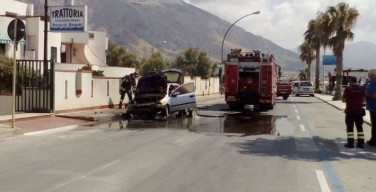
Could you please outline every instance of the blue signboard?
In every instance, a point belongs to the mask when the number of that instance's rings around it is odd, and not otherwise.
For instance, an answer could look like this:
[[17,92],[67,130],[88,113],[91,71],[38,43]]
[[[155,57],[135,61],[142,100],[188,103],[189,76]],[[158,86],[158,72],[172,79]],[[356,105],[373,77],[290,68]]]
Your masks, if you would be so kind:
[[333,55],[323,55],[323,65],[336,65],[337,61],[336,63],[336,57]]

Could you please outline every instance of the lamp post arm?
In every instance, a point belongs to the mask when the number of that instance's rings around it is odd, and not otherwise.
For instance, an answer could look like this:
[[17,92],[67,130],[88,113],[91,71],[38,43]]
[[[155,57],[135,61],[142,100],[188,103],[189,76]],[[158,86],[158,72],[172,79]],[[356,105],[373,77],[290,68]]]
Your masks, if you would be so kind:
[[223,38],[221,52],[221,62],[223,65],[223,52],[224,42],[227,35],[230,30],[236,23],[242,19],[251,15],[258,14],[261,12],[259,11],[255,11],[257,12],[254,12],[250,14],[248,14],[240,18],[233,23],[227,30]]

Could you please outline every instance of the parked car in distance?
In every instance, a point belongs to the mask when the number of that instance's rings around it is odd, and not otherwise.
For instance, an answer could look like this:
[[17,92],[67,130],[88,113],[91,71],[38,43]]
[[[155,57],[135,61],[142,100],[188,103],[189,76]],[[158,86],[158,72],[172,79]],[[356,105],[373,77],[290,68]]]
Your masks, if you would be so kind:
[[314,96],[314,88],[312,82],[308,81],[300,81],[296,90],[295,95],[297,96],[304,95],[308,95],[312,97]]
[[292,93],[295,94],[298,88],[300,81],[294,81],[291,83],[292,89]]
[[182,72],[180,69],[169,69],[171,70],[156,71],[152,71],[144,76],[141,77],[137,85],[134,98],[127,106],[123,117],[130,119],[135,116],[139,116],[142,118],[153,119],[158,116],[161,117],[166,117],[175,112],[184,112],[191,115],[194,108],[196,108],[195,89],[194,82],[184,84],[180,84]]
[[291,93],[292,91],[292,87],[290,83],[281,81],[278,81],[277,84],[277,97],[278,97],[282,96],[284,100],[288,100],[287,99]]

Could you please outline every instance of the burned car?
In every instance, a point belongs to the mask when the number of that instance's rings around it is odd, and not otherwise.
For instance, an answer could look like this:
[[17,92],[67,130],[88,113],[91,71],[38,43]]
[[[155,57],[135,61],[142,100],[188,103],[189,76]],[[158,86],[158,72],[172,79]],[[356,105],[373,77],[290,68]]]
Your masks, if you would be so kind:
[[123,116],[128,119],[137,116],[144,118],[152,119],[158,116],[161,117],[166,117],[170,114],[177,112],[184,112],[192,113],[193,108],[196,108],[195,89],[194,82],[184,84],[180,85],[182,73],[181,69],[166,69],[168,70],[156,71],[152,71],[140,78],[136,87],[134,100],[130,101]]

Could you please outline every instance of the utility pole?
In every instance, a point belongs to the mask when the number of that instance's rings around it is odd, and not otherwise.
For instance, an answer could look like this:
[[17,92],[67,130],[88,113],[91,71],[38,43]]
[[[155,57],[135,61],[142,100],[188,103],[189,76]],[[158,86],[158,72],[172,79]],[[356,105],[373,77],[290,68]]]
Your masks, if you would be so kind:
[[45,4],[44,9],[45,7],[44,20],[44,60],[43,58],[44,62],[44,73],[46,74],[48,70],[47,57],[48,53],[47,49],[48,43],[48,0],[45,0]]

